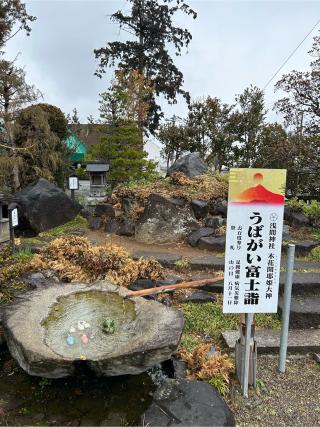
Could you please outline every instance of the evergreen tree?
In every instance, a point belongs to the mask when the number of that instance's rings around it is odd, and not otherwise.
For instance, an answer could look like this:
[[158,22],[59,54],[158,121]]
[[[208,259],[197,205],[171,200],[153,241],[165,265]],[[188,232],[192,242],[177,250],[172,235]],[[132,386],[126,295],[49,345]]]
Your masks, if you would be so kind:
[[108,178],[110,180],[112,187],[120,183],[125,183],[132,180],[148,179],[154,173],[156,165],[153,161],[147,160],[147,152],[140,150],[140,133],[137,124],[132,121],[120,121],[115,125],[104,125],[105,131],[100,143],[91,147],[88,154],[88,158],[102,160],[106,161],[110,166],[110,170]]
[[120,10],[111,15],[111,20],[119,25],[121,29],[133,35],[135,40],[109,42],[106,46],[95,50],[96,57],[100,62],[96,73],[100,78],[105,73],[107,68],[117,66],[119,70],[126,74],[134,70],[144,77],[153,86],[153,91],[148,97],[149,108],[147,118],[139,117],[138,123],[139,127],[147,128],[153,133],[159,125],[159,121],[163,114],[156,98],[161,95],[170,103],[175,103],[177,95],[181,95],[189,102],[189,93],[183,89],[183,74],[176,66],[168,51],[169,45],[174,48],[176,55],[181,55],[182,48],[189,45],[192,37],[188,30],[174,25],[173,18],[177,13],[181,12],[196,18],[196,13],[182,0],[129,0],[132,6],[129,14],[125,14]]
[[87,157],[92,160],[105,160],[110,166],[109,179],[113,187],[119,183],[124,183],[133,180],[137,180],[149,178],[155,171],[156,165],[154,162],[147,159],[148,153],[142,150],[141,143],[141,134],[138,122],[132,119],[137,118],[131,114],[134,103],[131,91],[124,91],[118,80],[114,80],[109,90],[101,94],[100,106],[99,107],[102,124],[100,128],[102,134],[101,143],[91,146]]

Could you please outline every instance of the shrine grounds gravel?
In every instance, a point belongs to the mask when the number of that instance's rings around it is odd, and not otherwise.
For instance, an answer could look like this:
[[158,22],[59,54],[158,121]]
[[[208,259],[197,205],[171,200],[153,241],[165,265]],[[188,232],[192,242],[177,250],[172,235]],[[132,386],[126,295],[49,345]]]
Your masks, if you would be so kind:
[[250,388],[249,399],[244,399],[241,394],[240,388],[237,384],[232,387],[228,402],[236,417],[236,425],[241,426],[249,425],[252,426],[302,426],[307,427],[320,425],[320,397],[319,390],[320,364],[314,361],[311,354],[302,356],[289,356],[287,364],[286,373],[278,373],[278,356],[258,356],[257,390]]

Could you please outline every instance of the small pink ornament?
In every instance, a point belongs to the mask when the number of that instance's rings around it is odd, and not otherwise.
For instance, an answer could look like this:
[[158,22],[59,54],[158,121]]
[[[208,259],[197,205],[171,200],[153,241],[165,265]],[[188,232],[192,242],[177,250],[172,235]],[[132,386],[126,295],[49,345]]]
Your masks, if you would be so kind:
[[82,334],[81,339],[84,344],[87,344],[89,340],[88,336],[87,335],[83,335]]

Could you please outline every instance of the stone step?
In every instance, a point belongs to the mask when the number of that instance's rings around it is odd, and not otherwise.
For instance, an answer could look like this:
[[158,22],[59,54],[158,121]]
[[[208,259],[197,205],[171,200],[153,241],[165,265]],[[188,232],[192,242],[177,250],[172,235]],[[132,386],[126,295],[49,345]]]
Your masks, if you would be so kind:
[[[320,329],[296,330],[289,330],[288,347],[288,353],[300,353],[319,352],[320,348]],[[270,330],[256,330],[255,336],[258,348],[258,354],[279,353],[280,343],[280,331]],[[234,351],[236,341],[239,337],[239,331],[235,330],[231,331],[226,331],[221,334],[226,344],[230,350]]]
[[[213,255],[207,254],[209,255],[203,255],[191,257],[185,257],[189,261],[189,265],[192,270],[212,270],[217,271],[224,270],[224,258],[222,255],[221,257]],[[159,261],[163,265],[167,267],[173,267],[177,261],[182,260],[182,255],[178,253],[161,252],[151,251],[138,251],[131,254],[132,259],[138,259],[142,258],[144,259],[153,257]],[[295,263],[295,270],[320,270],[320,262],[302,261],[297,260]],[[285,268],[286,264],[285,258],[281,264],[281,268]]]
[[[308,295],[318,293],[320,294],[320,273],[299,273],[295,272],[293,278],[292,295]],[[223,281],[217,283],[211,284],[201,287],[201,289],[211,292],[223,292]],[[285,278],[285,273],[280,273],[279,293],[282,294],[284,290]]]
[[[320,294],[320,273],[307,273],[294,272],[293,279],[292,294],[294,295],[303,293],[303,294],[319,292]],[[280,293],[283,293],[286,276],[285,271],[280,274]]]
[[[293,296],[291,300],[290,313],[290,320],[289,327],[293,329],[312,328],[316,328],[320,329],[320,295],[307,296],[303,295],[304,296],[298,295],[300,296]],[[283,304],[283,297],[281,296],[278,303],[279,313],[282,314]]]

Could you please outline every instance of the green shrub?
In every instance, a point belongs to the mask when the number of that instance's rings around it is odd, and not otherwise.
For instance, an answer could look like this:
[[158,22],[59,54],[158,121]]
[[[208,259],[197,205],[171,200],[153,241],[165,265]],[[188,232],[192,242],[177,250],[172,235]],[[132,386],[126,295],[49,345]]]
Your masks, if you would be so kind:
[[313,261],[320,261],[320,246],[317,247],[311,250],[310,254],[309,254],[308,258]]
[[306,202],[302,200],[298,200],[295,196],[294,198],[290,199],[288,203],[287,203],[289,207],[298,212],[303,212],[309,219],[314,220],[319,220],[320,218],[320,202],[319,202],[315,200],[311,200],[310,203],[306,203]]

